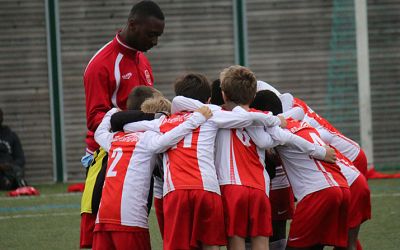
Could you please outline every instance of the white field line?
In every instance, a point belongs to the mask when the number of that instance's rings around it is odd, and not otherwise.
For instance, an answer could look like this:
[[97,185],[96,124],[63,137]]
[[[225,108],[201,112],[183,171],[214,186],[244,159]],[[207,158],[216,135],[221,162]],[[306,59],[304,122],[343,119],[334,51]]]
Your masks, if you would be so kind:
[[69,216],[74,215],[78,216],[79,214],[79,212],[70,212],[68,213],[50,213],[32,214],[26,214],[16,215],[0,216],[0,220],[16,219],[25,218],[32,218],[41,217],[58,216]]
[[400,193],[383,193],[381,194],[372,194],[371,196],[372,198],[377,197],[400,197]]
[[73,192],[71,193],[66,193],[48,194],[43,194],[36,196],[24,196],[10,197],[6,196],[4,197],[0,197],[0,201],[3,200],[10,200],[27,199],[35,199],[39,198],[56,197],[62,197],[75,196],[79,196],[83,194],[80,192]]

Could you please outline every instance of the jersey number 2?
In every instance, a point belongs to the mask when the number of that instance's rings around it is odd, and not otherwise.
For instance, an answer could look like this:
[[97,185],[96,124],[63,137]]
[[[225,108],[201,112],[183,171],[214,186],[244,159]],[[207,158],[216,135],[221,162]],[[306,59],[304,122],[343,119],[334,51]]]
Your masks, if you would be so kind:
[[123,154],[122,148],[118,147],[120,148],[115,148],[112,153],[111,157],[112,161],[107,172],[106,177],[115,177],[117,175],[117,171],[114,170],[117,164],[121,158]]

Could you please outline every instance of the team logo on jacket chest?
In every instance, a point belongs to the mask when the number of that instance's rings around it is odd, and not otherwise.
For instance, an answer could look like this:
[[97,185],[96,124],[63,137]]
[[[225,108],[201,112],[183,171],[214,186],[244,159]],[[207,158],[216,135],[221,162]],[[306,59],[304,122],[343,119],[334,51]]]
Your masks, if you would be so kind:
[[123,79],[126,80],[130,79],[133,74],[130,72],[127,73],[123,75],[122,76]]

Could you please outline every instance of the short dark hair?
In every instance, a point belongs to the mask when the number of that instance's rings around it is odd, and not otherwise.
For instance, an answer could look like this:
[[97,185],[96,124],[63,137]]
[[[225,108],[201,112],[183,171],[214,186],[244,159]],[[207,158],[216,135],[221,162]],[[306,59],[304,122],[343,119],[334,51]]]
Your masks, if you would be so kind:
[[270,111],[275,115],[281,114],[283,112],[281,100],[279,98],[275,93],[269,90],[264,90],[257,92],[255,97],[250,107],[258,110],[265,111]]
[[211,102],[212,104],[220,106],[224,104],[224,102],[222,94],[221,86],[221,81],[218,79],[217,79],[213,81],[211,85]]
[[239,65],[235,65],[227,68],[223,70],[220,74],[221,88],[225,95],[226,99],[234,103],[244,105],[249,105],[253,100],[256,93],[257,85],[257,81],[255,76],[253,72],[249,69],[245,67]]
[[198,73],[189,73],[184,75],[176,80],[174,84],[174,91],[177,96],[182,96],[198,100],[202,102],[202,103],[206,103],[209,99],[211,95],[211,90],[210,83],[206,76]]
[[133,6],[131,10],[129,15],[129,19],[144,18],[151,17],[151,16],[164,21],[165,19],[164,15],[161,9],[155,2],[147,0],[138,3]]
[[140,110],[140,108],[142,104],[146,99],[154,97],[156,95],[162,96],[161,92],[151,87],[145,86],[138,86],[133,89],[132,90],[128,97],[127,104],[127,109],[130,110]]

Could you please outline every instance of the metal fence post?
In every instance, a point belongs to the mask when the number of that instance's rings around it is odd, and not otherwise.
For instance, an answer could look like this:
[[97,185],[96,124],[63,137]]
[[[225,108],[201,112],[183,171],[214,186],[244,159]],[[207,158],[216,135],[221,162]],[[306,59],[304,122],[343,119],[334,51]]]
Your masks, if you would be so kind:
[[66,176],[64,166],[66,166],[65,161],[64,131],[63,124],[63,105],[62,82],[61,59],[60,40],[59,23],[58,0],[45,0],[46,14],[47,47],[48,57],[48,70],[49,90],[51,110],[52,126],[52,136],[54,180],[58,182],[62,182],[66,180]]
[[358,89],[359,91],[359,107],[360,127],[361,145],[365,152],[368,159],[369,165],[372,165],[374,161],[373,156],[373,142],[372,121],[371,98],[370,76],[369,61],[368,29],[367,6],[366,0],[355,0],[356,34],[357,56]]

